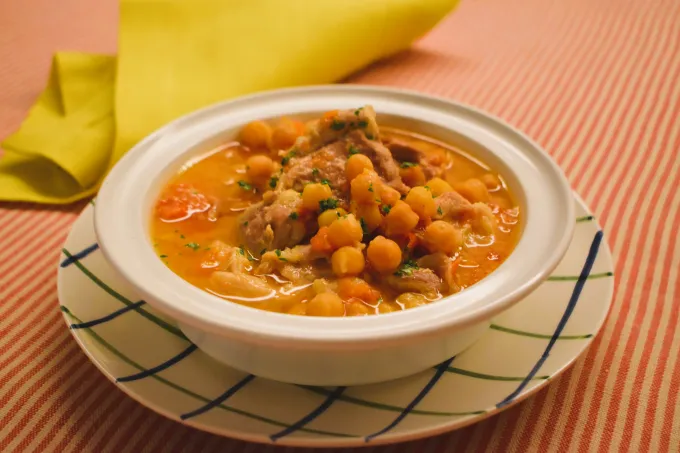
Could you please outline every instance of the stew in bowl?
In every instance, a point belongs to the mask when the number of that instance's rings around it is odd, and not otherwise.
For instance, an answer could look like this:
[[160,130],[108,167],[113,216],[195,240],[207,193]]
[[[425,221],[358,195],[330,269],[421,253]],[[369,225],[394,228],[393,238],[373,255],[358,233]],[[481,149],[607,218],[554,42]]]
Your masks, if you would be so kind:
[[502,175],[461,149],[417,133],[380,124],[373,108],[369,105],[354,109],[330,111],[306,123],[293,116],[247,123],[233,140],[187,162],[162,190],[153,208],[151,234],[157,255],[174,272],[188,282],[225,300],[269,311],[297,315],[338,317],[389,313],[420,306],[461,291],[485,278],[508,258],[519,239],[523,215]]

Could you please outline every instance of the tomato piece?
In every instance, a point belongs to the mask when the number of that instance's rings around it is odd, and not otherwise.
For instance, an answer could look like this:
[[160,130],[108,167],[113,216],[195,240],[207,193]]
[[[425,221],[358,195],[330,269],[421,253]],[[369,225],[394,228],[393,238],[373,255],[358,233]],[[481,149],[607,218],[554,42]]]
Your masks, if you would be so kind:
[[189,219],[193,214],[209,212],[213,206],[206,196],[193,188],[192,186],[184,184],[179,184],[169,187],[163,197],[157,202],[156,209],[156,213],[161,220],[169,222],[174,222]]

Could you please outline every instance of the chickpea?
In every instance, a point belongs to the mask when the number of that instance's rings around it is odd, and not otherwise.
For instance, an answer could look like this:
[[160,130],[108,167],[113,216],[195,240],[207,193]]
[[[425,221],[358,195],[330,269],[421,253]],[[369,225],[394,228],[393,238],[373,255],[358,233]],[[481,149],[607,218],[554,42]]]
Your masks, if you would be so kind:
[[246,124],[241,130],[238,137],[240,143],[250,148],[263,149],[268,149],[272,135],[272,129],[268,124],[262,121],[253,121],[253,122]]
[[490,198],[486,185],[480,180],[475,178],[471,178],[460,184],[456,185],[455,190],[472,203],[479,202],[488,202]]
[[370,243],[367,249],[367,258],[373,269],[381,273],[393,273],[399,266],[402,259],[402,253],[399,245],[395,242],[382,236],[376,236]]
[[432,252],[442,252],[448,255],[452,255],[463,243],[463,237],[462,232],[446,221],[438,220],[433,222],[425,229],[424,240],[426,247]]
[[435,197],[441,195],[442,193],[454,191],[453,190],[452,186],[447,182],[440,178],[434,178],[429,181],[425,184],[430,188],[430,190]]
[[417,213],[419,217],[423,219],[430,218],[435,215],[437,211],[437,207],[431,192],[426,187],[415,187],[409,191],[404,201],[410,206],[413,211]]
[[392,208],[385,218],[387,234],[388,236],[401,235],[407,234],[415,228],[419,220],[418,214],[413,211],[410,206],[403,201],[399,200]]
[[380,188],[380,195],[381,203],[385,205],[393,206],[396,202],[400,200],[401,194],[395,189],[389,186],[382,184]]
[[486,186],[489,191],[493,191],[497,190],[501,187],[501,183],[497,176],[491,173],[486,173],[488,174],[483,175],[480,179],[485,186]]
[[328,227],[328,239],[332,246],[339,248],[345,246],[352,246],[360,242],[363,237],[363,232],[360,223],[353,214],[349,214],[345,217],[343,217],[336,220]]
[[304,123],[286,118],[282,118],[274,129],[271,135],[271,145],[274,150],[280,150],[287,149],[294,145],[298,137],[304,134],[305,130]]
[[306,209],[315,211],[320,209],[319,202],[332,197],[332,192],[329,186],[324,184],[313,183],[305,186],[302,193],[302,206]]
[[366,156],[361,154],[355,154],[350,156],[346,164],[346,172],[348,180],[351,181],[356,177],[360,175],[365,169],[369,170],[373,170],[374,168],[372,161]]
[[318,221],[319,227],[330,226],[334,221],[347,214],[345,210],[341,208],[331,209],[325,211],[318,216]]
[[379,202],[378,191],[380,188],[381,182],[375,173],[367,170],[366,170],[351,181],[351,194],[352,200],[358,203],[375,204]]
[[352,301],[351,303],[347,304],[346,308],[346,312],[347,316],[363,316],[370,315],[375,313],[375,309],[361,302],[357,301]]
[[336,294],[329,292],[323,292],[325,293],[318,294],[307,303],[306,314],[312,316],[334,316],[336,317],[345,315],[345,307],[343,301]]
[[365,262],[363,254],[359,249],[349,246],[343,246],[334,252],[331,258],[331,262],[333,271],[338,277],[357,275],[363,271],[365,266]]
[[499,195],[491,197],[491,198],[490,202],[498,206],[502,209],[508,209],[512,208],[512,204],[510,200],[506,197]]
[[492,234],[497,226],[497,221],[489,205],[484,203],[479,202],[473,204],[473,218],[471,224],[473,228],[476,232],[488,235]]
[[253,155],[246,161],[247,175],[251,180],[259,183],[267,181],[274,171],[274,162],[270,157],[262,155]]
[[374,204],[359,204],[353,203],[352,210],[356,217],[360,220],[360,224],[362,225],[362,229],[369,233],[373,231],[379,227],[383,219],[378,205]]
[[290,308],[289,308],[287,312],[288,314],[297,315],[306,315],[307,308],[307,304],[301,303],[297,303]]
[[425,181],[425,176],[422,169],[419,165],[409,167],[405,168],[400,168],[400,175],[404,183],[409,186],[412,187],[424,185]]
[[382,301],[378,306],[378,312],[382,314],[394,312],[399,310],[400,309],[394,307],[394,304],[388,302]]
[[406,309],[412,308],[424,305],[428,303],[427,299],[424,295],[417,293],[412,293],[406,292],[397,297],[396,302],[402,305]]

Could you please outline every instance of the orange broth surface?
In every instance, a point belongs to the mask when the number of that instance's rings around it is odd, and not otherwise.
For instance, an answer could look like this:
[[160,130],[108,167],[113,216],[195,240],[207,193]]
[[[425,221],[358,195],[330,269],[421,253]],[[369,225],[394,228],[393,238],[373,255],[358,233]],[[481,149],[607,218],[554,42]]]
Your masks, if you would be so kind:
[[[501,176],[462,151],[428,138],[403,130],[380,127],[381,140],[397,139],[429,154],[442,154],[442,178],[454,188],[471,179],[482,181],[486,189],[485,202],[495,218],[493,233],[484,235],[466,228],[463,244],[450,255],[450,271],[455,274],[449,287],[425,294],[398,289],[388,283],[388,277],[409,272],[407,253],[416,255],[417,245],[410,252],[408,248],[433,220],[422,218],[412,235],[393,238],[404,250],[402,267],[388,274],[373,272],[369,260],[358,275],[334,275],[330,270],[330,258],[315,262],[328,269],[321,278],[292,281],[275,271],[256,275],[263,250],[252,250],[245,245],[242,234],[243,213],[249,206],[262,200],[264,194],[276,184],[270,179],[258,184],[248,180],[246,160],[256,154],[271,155],[281,173],[279,161],[285,153],[246,145],[235,141],[208,152],[203,156],[188,163],[172,179],[161,194],[152,221],[151,234],[156,252],[162,261],[175,273],[191,284],[230,301],[269,311],[302,315],[312,314],[308,304],[320,292],[329,291],[339,295],[343,303],[342,312],[321,310],[320,315],[361,315],[391,312],[422,305],[475,284],[497,268],[511,253],[520,235],[520,211]],[[216,244],[236,247],[241,256],[247,258],[241,272],[259,278],[272,290],[268,293],[254,295],[239,285],[227,287],[212,276],[224,265]],[[380,227],[368,236],[361,252],[366,257],[366,244],[383,231]],[[401,174],[407,180],[411,169],[402,163]],[[457,228],[463,228],[461,221],[453,221]],[[383,206],[380,211],[385,214],[388,208]],[[309,244],[309,237],[302,242]]]

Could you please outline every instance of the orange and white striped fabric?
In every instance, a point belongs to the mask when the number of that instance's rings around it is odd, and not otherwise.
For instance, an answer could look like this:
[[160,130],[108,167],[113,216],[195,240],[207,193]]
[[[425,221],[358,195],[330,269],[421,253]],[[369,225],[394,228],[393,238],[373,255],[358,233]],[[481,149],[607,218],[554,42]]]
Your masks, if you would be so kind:
[[[463,0],[459,9],[410,51],[377,64],[352,78],[351,82],[404,87],[464,102],[491,112],[526,132],[553,156],[602,223],[616,260],[617,285],[613,307],[601,334],[573,368],[525,402],[483,422],[449,434],[397,446],[363,449],[367,452],[602,451],[666,452],[680,450],[680,248],[677,241],[680,222],[680,2],[676,0],[516,0]],[[83,203],[65,209],[6,203],[0,207],[0,451],[7,451],[10,443],[16,451],[227,451],[232,452],[279,451],[283,448],[242,443],[200,432],[161,417],[125,396],[88,361],[68,332],[58,309],[55,278],[60,246]],[[115,51],[117,1],[36,0],[32,2],[2,1],[0,11],[0,138],[16,129],[45,82],[52,52],[63,49],[103,52]]]

